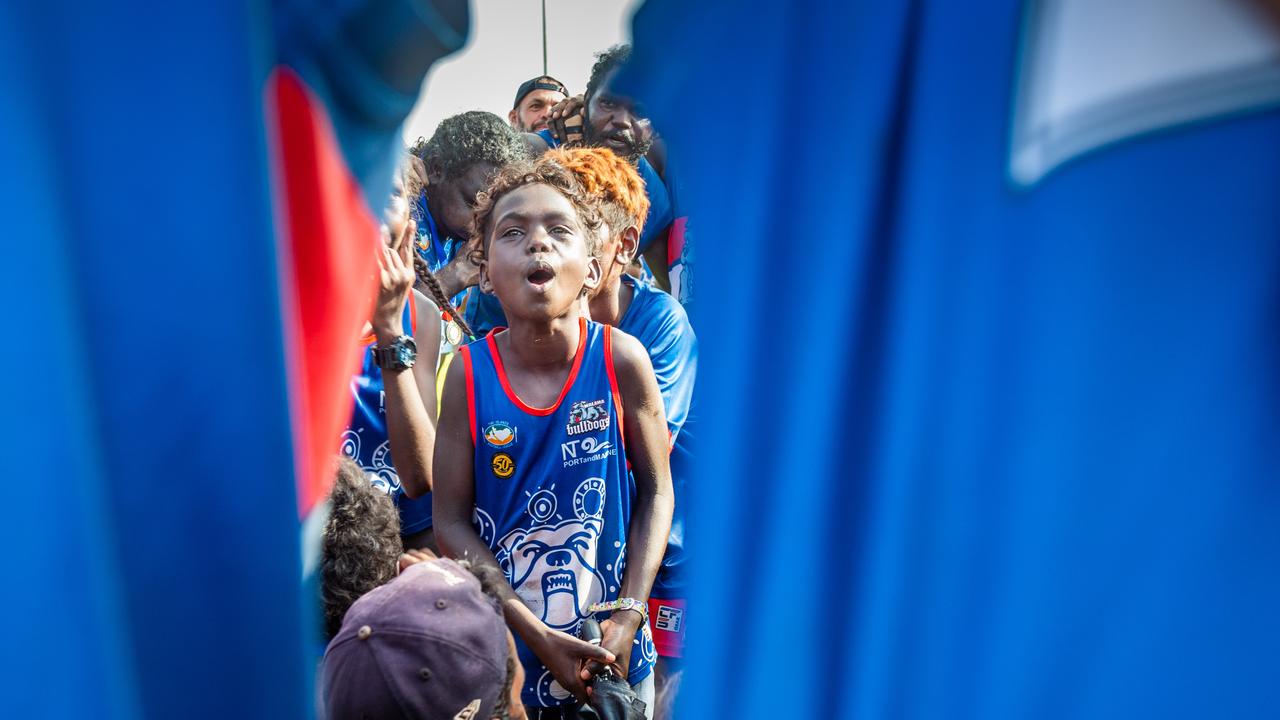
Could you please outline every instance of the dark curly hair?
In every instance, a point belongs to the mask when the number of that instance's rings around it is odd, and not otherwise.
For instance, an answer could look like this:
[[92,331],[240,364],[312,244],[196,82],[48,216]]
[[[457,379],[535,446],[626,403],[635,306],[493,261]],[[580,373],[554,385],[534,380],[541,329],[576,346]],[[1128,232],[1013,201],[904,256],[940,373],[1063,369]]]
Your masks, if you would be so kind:
[[473,219],[474,232],[481,238],[481,244],[472,260],[477,263],[482,259],[490,243],[494,208],[502,197],[515,190],[528,185],[544,184],[558,191],[573,205],[585,232],[588,252],[593,256],[598,250],[603,219],[599,211],[599,202],[586,191],[575,173],[566,168],[550,156],[544,155],[536,160],[514,163],[503,168],[494,176],[486,190],[478,194]]
[[509,126],[506,121],[491,113],[482,111],[469,111],[447,118],[440,123],[430,139],[419,138],[410,151],[426,163],[430,159],[438,159],[447,178],[457,177],[478,163],[487,163],[500,167],[518,160],[527,159],[529,151],[524,137]]
[[604,78],[610,71],[625,64],[631,57],[631,46],[627,44],[617,44],[595,55],[597,61],[593,64],[583,98],[588,101],[598,89]]
[[372,485],[362,469],[346,455],[340,457],[337,475],[330,497],[330,513],[325,525],[322,544],[321,579],[326,636],[332,638],[339,630],[346,612],[356,600],[369,591],[391,580],[397,575],[399,558],[403,551],[398,513],[390,497]]

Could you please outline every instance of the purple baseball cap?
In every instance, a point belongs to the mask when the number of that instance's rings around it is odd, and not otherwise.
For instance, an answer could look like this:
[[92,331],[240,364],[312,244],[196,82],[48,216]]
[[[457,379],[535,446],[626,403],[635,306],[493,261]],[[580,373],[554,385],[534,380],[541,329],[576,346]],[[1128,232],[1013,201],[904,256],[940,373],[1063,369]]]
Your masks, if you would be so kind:
[[488,720],[504,688],[507,674],[508,647],[505,624],[494,601],[484,594],[477,578],[448,558],[413,564],[392,581],[363,595],[347,612],[340,630],[327,647],[324,664],[325,700],[330,720],[365,718],[404,718],[408,720]]

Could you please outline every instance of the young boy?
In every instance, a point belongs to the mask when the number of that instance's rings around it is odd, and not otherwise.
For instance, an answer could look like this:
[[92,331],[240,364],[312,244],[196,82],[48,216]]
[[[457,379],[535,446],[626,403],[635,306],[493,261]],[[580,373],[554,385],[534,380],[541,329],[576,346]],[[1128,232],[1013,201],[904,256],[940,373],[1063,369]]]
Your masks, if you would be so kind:
[[[437,541],[447,555],[501,568],[512,587],[503,600],[504,615],[519,639],[527,680],[522,695],[532,717],[572,717],[572,704],[587,700],[586,680],[605,666],[637,687],[637,694],[651,703],[654,650],[647,629],[647,600],[668,536],[673,505],[661,395],[644,348],[633,338],[584,318],[584,298],[600,284],[602,267],[593,253],[603,221],[576,177],[560,165],[546,158],[505,168],[479,198],[474,227],[482,242],[481,289],[497,296],[510,326],[462,349],[446,380],[436,449],[434,509]],[[573,637],[584,619],[603,609],[613,611],[602,623],[603,639],[599,647]]]
[[685,635],[684,529],[685,483],[691,470],[692,416],[690,411],[697,369],[697,340],[683,308],[676,298],[625,273],[637,253],[640,234],[649,207],[644,184],[635,167],[614,153],[600,148],[551,149],[547,157],[571,170],[598,204],[605,224],[597,256],[602,263],[603,280],[590,299],[591,319],[616,327],[639,340],[649,354],[663,400],[672,449],[670,462],[676,505],[668,546],[652,591],[649,610],[659,658],[656,675],[659,700],[672,695],[663,691],[677,674]]

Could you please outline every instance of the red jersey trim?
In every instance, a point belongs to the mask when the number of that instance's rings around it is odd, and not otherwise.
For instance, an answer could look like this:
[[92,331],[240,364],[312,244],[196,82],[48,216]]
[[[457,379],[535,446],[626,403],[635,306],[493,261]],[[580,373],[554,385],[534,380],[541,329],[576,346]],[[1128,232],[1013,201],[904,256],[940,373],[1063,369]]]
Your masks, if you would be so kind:
[[[617,415],[618,430],[621,440],[624,459],[626,456],[626,443],[624,419],[625,414],[616,377],[612,348],[612,326],[605,325],[603,342],[606,370]],[[627,470],[631,469],[630,459],[626,459]]]
[[469,347],[464,346],[458,349],[463,361],[467,397],[468,413],[468,421],[472,442],[474,447],[477,441],[476,416],[476,406],[472,365]]
[[[500,355],[497,347],[495,338],[498,333],[506,330],[506,328],[496,328],[490,332],[486,339],[491,353],[501,386],[511,402],[523,411],[534,416],[548,416],[557,411],[574,383],[579,372],[583,358],[587,331],[585,318],[580,318],[580,337],[573,364],[559,395],[553,405],[547,408],[535,408],[525,403],[515,392],[510,384]],[[606,349],[608,342],[606,333]]]

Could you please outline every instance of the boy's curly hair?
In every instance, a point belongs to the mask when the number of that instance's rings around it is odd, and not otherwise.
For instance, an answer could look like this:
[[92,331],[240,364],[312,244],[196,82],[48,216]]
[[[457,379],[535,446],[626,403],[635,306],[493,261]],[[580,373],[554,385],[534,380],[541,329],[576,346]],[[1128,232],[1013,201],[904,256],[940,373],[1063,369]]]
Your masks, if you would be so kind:
[[432,158],[439,160],[446,177],[453,178],[465,173],[469,168],[478,163],[488,163],[499,167],[528,157],[528,146],[523,136],[510,127],[508,123],[492,113],[481,111],[469,111],[444,119],[437,127],[430,139],[418,138],[410,152],[425,162]]
[[603,220],[608,224],[611,233],[616,236],[628,227],[634,227],[638,232],[642,232],[650,203],[644,184],[635,166],[607,148],[593,147],[562,148],[549,150],[545,155],[571,172],[577,177],[587,194],[598,202]]
[[339,631],[345,614],[356,600],[369,591],[393,579],[397,575],[399,558],[403,551],[398,513],[390,497],[372,485],[361,468],[345,455],[339,459],[337,476],[330,497],[330,513],[325,525],[322,544],[321,579],[326,634],[330,639]]
[[511,164],[501,169],[492,180],[486,190],[478,194],[473,217],[474,235],[481,240],[480,246],[474,252],[480,255],[472,259],[477,262],[482,259],[490,243],[494,208],[500,199],[511,192],[527,185],[544,184],[556,190],[574,206],[583,228],[589,254],[594,255],[599,251],[599,235],[604,218],[598,208],[598,203],[584,188],[577,175],[565,167],[552,156],[545,154],[534,161],[524,161]]

